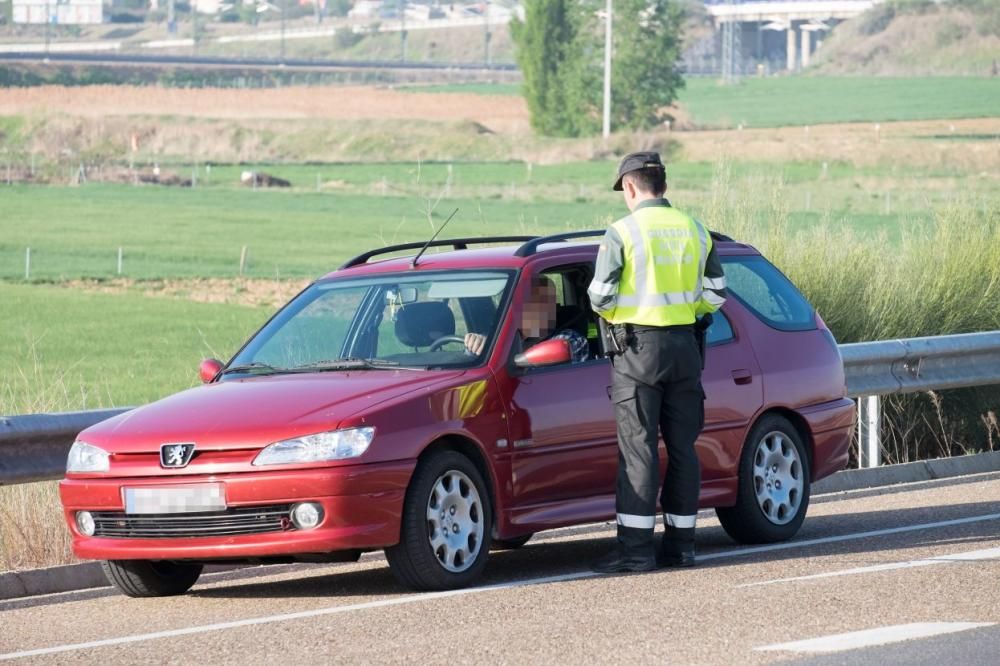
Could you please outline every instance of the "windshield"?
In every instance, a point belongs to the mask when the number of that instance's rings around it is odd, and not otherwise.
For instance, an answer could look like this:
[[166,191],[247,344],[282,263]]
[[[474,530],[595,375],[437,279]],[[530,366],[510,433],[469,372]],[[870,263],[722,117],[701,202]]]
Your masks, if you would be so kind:
[[[452,271],[447,273],[391,274],[361,279],[334,279],[315,283],[301,294],[268,323],[229,364],[230,372],[244,374],[273,374],[277,372],[406,367],[416,368],[469,366],[478,364],[494,341],[513,272]],[[487,338],[480,357],[467,352],[463,340],[466,333],[479,333]]]

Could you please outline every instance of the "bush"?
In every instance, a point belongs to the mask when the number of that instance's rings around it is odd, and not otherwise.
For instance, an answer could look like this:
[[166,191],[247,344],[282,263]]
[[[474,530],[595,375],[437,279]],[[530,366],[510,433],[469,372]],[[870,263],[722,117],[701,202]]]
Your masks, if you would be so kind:
[[347,28],[342,29],[338,29],[334,34],[334,41],[337,47],[341,49],[347,49],[359,44],[364,38],[364,34],[356,33]]
[[128,24],[139,23],[143,23],[145,18],[141,15],[128,12],[122,12],[118,13],[110,14],[109,21],[111,23]]
[[[815,228],[792,233],[786,199],[781,181],[761,179],[734,184],[729,167],[723,164],[715,178],[710,203],[703,217],[712,228],[754,245],[793,280],[819,312],[840,343],[965,333],[1000,329],[1000,217],[1000,206],[962,200],[935,211],[931,223],[904,223],[899,242],[882,235],[863,235],[831,218]],[[885,401],[884,430],[886,462],[901,462],[959,454],[992,448],[996,408],[1000,401],[1000,386],[951,391],[941,394],[933,392],[892,397]]]

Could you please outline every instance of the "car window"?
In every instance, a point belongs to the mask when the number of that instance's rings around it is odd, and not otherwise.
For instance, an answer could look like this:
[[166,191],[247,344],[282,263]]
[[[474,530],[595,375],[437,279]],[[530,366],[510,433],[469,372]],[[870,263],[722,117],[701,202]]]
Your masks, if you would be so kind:
[[580,352],[576,361],[600,358],[599,336],[596,316],[591,307],[586,291],[592,277],[592,264],[571,264],[547,269],[540,274],[554,284],[556,301],[556,320],[554,328],[555,332],[574,330],[587,340],[586,349]]
[[477,365],[482,359],[466,352],[462,339],[468,331],[486,335],[488,347],[493,341],[514,275],[510,272],[452,271],[447,273],[388,274],[366,279],[334,279],[316,283],[299,296],[264,327],[238,355],[230,365],[261,363],[281,369],[350,358],[390,361],[405,366]]
[[706,331],[706,341],[708,345],[720,345],[732,341],[734,338],[733,330],[729,321],[725,314],[720,310],[712,314],[712,323]]
[[277,367],[291,367],[316,360],[338,358],[345,334],[369,287],[359,287],[341,290],[330,294],[328,298],[318,298],[305,305],[298,314],[279,329],[254,357],[254,361]]
[[793,284],[775,267],[762,256],[732,256],[722,258],[729,293],[737,298],[761,320],[772,327],[782,330],[806,330],[816,328],[814,310]]

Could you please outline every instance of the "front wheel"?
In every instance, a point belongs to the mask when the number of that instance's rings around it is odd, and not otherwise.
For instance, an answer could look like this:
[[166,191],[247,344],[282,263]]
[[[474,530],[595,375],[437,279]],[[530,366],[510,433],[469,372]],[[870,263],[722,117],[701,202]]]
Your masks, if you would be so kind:
[[479,577],[485,565],[490,547],[492,515],[488,489],[479,471],[469,459],[455,451],[440,451],[432,454],[418,465],[405,497],[399,544],[385,550],[391,570],[401,583],[416,590],[441,590],[465,587]]
[[102,569],[109,582],[125,595],[136,598],[171,596],[184,594],[195,584],[203,570],[203,565],[162,561],[128,560],[111,560],[101,562]]
[[810,496],[810,479],[809,460],[800,434],[788,420],[778,415],[767,415],[752,428],[743,449],[739,469],[739,485],[736,506],[716,508],[716,513],[724,529],[737,542],[748,544],[777,542],[789,539],[797,533],[806,515]]

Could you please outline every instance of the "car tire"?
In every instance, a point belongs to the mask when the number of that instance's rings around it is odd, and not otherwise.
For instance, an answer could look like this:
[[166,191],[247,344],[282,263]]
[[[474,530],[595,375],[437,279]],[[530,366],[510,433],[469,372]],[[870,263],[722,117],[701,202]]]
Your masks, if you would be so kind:
[[492,539],[492,550],[516,550],[522,547],[533,537],[533,533],[528,534],[508,539]]
[[391,571],[403,585],[416,590],[446,590],[467,587],[480,576],[487,560],[491,540],[492,510],[488,488],[476,466],[466,457],[454,451],[440,451],[432,454],[418,464],[406,494],[401,524],[400,543],[385,550]]
[[126,596],[138,598],[172,596],[186,593],[197,581],[203,570],[203,565],[162,561],[130,560],[111,560],[100,563],[109,582]]
[[806,515],[810,497],[810,461],[801,436],[794,426],[784,417],[772,414],[764,417],[751,429],[743,448],[739,467],[737,501],[735,506],[717,508],[716,513],[725,531],[737,542],[747,544],[779,542],[792,538],[798,531]]

